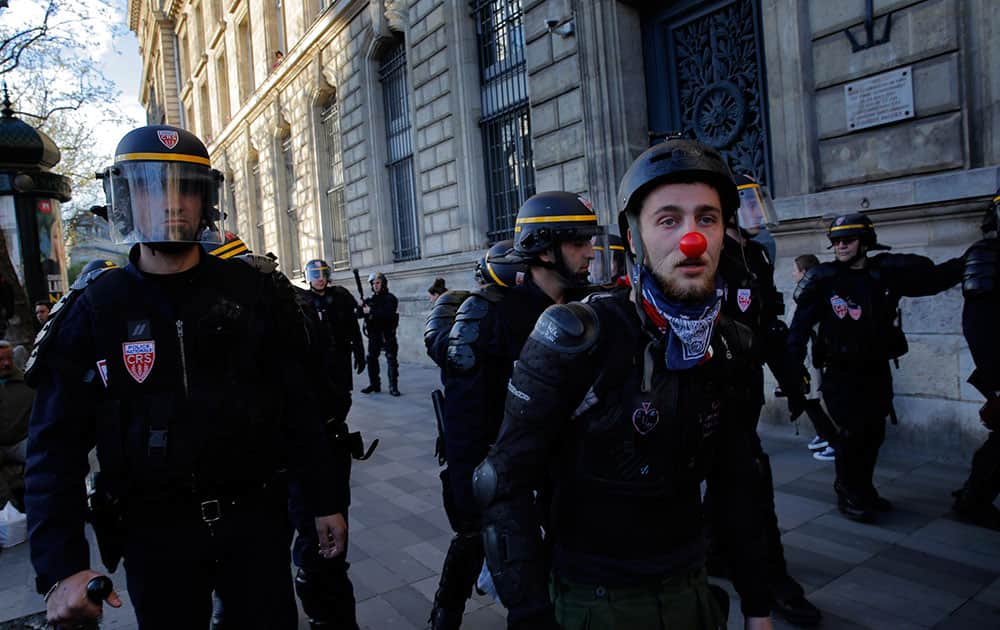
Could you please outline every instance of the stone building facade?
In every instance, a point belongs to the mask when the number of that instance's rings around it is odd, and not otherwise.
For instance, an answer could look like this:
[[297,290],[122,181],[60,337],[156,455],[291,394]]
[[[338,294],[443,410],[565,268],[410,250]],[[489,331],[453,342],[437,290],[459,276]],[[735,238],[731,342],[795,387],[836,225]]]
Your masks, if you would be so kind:
[[[958,254],[978,236],[979,214],[1000,180],[1000,2],[989,0],[875,0],[870,15],[865,0],[255,0],[129,0],[130,27],[138,34],[144,65],[141,95],[151,121],[186,126],[206,140],[215,165],[226,174],[226,209],[237,230],[255,250],[276,252],[286,273],[298,280],[304,261],[318,256],[334,264],[336,280],[353,289],[350,269],[385,271],[401,303],[401,356],[406,361],[424,361],[420,332],[427,309],[426,288],[440,275],[455,289],[471,286],[473,263],[491,241],[509,236],[516,207],[533,191],[561,189],[588,195],[605,223],[614,223],[617,182],[634,156],[667,132],[685,131],[721,147],[736,170],[757,176],[769,186],[779,212],[777,278],[791,310],[791,260],[801,252],[827,256],[823,227],[833,213],[870,212],[882,240],[899,251],[924,253],[939,261]],[[911,347],[895,375],[901,439],[967,450],[983,437],[975,413],[980,396],[964,383],[972,365],[960,331],[961,296],[956,288],[941,296],[904,301],[903,312]],[[869,79],[881,85],[902,76],[902,105],[873,127],[853,107],[849,93]],[[769,404],[768,417],[780,423],[783,410]],[[891,107],[884,98],[875,113]]]

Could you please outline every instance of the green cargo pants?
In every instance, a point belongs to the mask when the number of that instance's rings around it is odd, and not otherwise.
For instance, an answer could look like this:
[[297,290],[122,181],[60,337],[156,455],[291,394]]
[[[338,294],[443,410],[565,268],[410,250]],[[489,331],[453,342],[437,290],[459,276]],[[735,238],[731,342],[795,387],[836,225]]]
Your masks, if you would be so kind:
[[726,620],[715,598],[710,591],[705,569],[700,567],[648,585],[624,587],[608,587],[572,583],[554,576],[550,583],[550,594],[554,603],[556,618],[563,630],[602,630],[606,629],[653,630],[717,630],[726,626]]

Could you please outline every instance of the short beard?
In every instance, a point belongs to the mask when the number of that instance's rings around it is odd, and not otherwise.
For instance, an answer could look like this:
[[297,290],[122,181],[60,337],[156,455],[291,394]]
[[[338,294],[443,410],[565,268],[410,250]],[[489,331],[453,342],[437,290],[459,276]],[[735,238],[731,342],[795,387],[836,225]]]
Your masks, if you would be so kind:
[[713,276],[708,276],[701,285],[681,287],[672,278],[666,275],[654,272],[654,276],[658,282],[662,291],[667,298],[675,302],[688,303],[695,303],[702,302],[709,298],[715,291],[715,282]]

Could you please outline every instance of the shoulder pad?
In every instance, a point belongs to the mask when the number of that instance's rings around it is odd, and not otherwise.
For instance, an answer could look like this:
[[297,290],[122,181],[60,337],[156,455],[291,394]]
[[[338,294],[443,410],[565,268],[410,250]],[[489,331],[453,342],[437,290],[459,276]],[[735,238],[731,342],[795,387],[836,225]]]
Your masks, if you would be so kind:
[[448,291],[437,299],[425,322],[424,338],[427,351],[431,353],[432,347],[445,330],[450,331],[455,321],[457,313],[461,305],[470,294],[468,291]]
[[114,268],[105,267],[101,267],[92,270],[86,274],[82,274],[76,278],[71,286],[71,290],[79,290],[84,288],[102,274],[109,271]]
[[26,362],[24,370],[24,379],[26,383],[33,387],[37,386],[38,373],[36,368],[40,365],[60,323],[71,305],[92,285],[101,277],[111,277],[106,275],[111,272],[118,274],[125,273],[121,268],[98,268],[87,274],[76,279],[70,289],[52,308],[48,319],[36,336],[32,350]]
[[261,273],[268,274],[275,272],[278,266],[277,262],[273,259],[267,256],[253,253],[248,253],[235,257],[235,258],[249,265]]
[[479,297],[492,303],[500,302],[505,297],[505,290],[498,285],[494,284],[488,284],[472,291],[471,294]]
[[873,267],[883,270],[891,271],[920,270],[928,270],[934,267],[934,263],[929,258],[915,254],[889,253],[884,253],[874,256],[869,259],[869,264]]
[[967,297],[985,295],[995,292],[997,288],[997,277],[1000,270],[1000,241],[996,239],[984,239],[973,244],[966,252],[963,257],[963,295]]
[[572,303],[549,306],[540,316],[531,334],[530,338],[545,346],[563,353],[577,354],[587,351],[595,345],[600,333],[600,326],[598,316],[590,305],[582,303]]
[[726,350],[738,357],[755,356],[760,349],[756,342],[757,338],[751,327],[729,316],[721,315],[717,330],[725,345]]
[[459,308],[449,335],[447,355],[448,367],[460,373],[470,372],[476,365],[476,355],[474,349],[475,344],[479,341],[481,321],[486,317],[490,310],[492,302],[485,297],[480,291],[475,291],[464,301]]
[[837,267],[832,263],[822,263],[809,270],[799,282],[794,291],[793,298],[797,304],[806,299],[811,298],[821,283],[833,277],[837,274]]

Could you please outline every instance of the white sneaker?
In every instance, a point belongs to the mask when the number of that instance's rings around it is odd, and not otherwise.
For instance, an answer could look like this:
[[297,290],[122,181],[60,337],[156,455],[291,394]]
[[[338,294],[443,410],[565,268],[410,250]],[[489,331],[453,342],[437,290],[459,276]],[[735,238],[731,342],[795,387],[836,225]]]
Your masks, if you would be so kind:
[[829,447],[828,441],[824,440],[819,436],[817,434],[807,446],[808,449],[812,451],[821,451]]
[[833,461],[836,459],[836,455],[835,450],[831,447],[828,446],[821,451],[813,452],[813,458],[820,461]]

